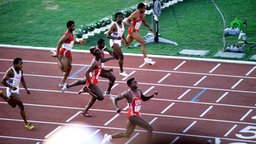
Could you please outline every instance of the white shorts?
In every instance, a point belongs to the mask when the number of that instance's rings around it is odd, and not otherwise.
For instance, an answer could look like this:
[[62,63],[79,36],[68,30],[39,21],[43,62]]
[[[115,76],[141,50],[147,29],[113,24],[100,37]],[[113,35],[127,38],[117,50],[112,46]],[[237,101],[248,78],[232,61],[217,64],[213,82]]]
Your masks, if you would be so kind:
[[111,39],[110,42],[110,47],[111,47],[115,44],[113,43],[118,44],[121,48],[121,40],[115,40]]
[[10,97],[12,92],[13,93],[19,94],[19,88],[18,86],[16,90],[12,90],[11,88],[7,87],[6,90],[7,97]]

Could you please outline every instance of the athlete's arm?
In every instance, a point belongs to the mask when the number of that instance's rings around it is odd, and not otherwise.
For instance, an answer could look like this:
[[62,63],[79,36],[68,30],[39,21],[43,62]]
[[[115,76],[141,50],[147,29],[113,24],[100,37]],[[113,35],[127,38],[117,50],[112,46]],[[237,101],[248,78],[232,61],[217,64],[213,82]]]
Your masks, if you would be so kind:
[[12,86],[9,84],[7,82],[8,79],[14,76],[14,74],[12,70],[10,69],[8,69],[5,74],[3,78],[2,79],[1,83],[5,86],[11,88],[12,90],[16,90],[17,88]]
[[148,28],[152,33],[153,31],[153,30],[147,23],[144,18],[143,18],[142,22],[144,26]]
[[23,76],[23,71],[21,69],[21,76],[22,74],[21,78],[21,82],[23,86],[27,93],[28,94],[30,94],[30,92],[27,88],[26,83]]
[[144,95],[140,90],[141,94],[141,98],[143,101],[147,101],[153,97],[158,95],[158,92],[156,91],[151,95],[148,96]]
[[61,39],[58,41],[56,49],[56,55],[53,55],[53,57],[54,57],[58,56],[59,52],[59,50],[62,46],[62,45],[65,41],[69,39],[69,36],[67,35],[63,35]]
[[111,36],[111,34],[117,31],[117,29],[116,24],[113,24],[110,28],[106,35],[107,38],[112,39],[122,39],[119,37]]
[[121,112],[121,110],[118,105],[117,101],[121,100],[125,98],[127,98],[125,99],[129,98],[129,93],[127,92],[123,92],[123,93],[117,96],[113,99],[111,100],[113,100],[113,104],[116,110],[116,112],[119,112],[117,113]]

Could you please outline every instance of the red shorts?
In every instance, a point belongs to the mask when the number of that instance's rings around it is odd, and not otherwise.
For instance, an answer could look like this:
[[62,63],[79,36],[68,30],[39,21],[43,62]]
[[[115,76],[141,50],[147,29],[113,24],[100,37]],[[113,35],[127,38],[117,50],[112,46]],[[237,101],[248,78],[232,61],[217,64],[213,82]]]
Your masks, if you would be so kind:
[[[97,85],[98,83],[98,79],[94,79],[93,81],[91,76],[90,79],[91,83]],[[89,84],[88,81],[86,79],[86,85],[88,88]]]
[[[128,34],[132,34],[133,30],[132,27],[129,27],[128,30]],[[137,32],[139,32],[139,30],[134,31]]]
[[66,57],[70,57],[71,55],[71,51],[69,50],[64,49],[66,48],[62,48],[59,50],[59,54],[62,54]]

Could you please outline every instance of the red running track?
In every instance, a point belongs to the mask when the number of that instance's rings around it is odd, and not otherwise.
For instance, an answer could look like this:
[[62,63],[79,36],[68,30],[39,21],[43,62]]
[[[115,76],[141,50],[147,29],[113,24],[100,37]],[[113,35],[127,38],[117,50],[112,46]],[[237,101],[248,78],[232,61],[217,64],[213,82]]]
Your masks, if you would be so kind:
[[[223,61],[213,61],[207,60],[164,57],[155,57],[156,64],[152,66],[146,65],[140,65],[144,62],[141,56],[135,56],[125,55],[125,71],[131,75],[126,78],[119,76],[118,62],[115,60],[105,63],[106,66],[114,69],[114,73],[117,78],[112,94],[117,95],[129,88],[126,85],[126,80],[131,77],[135,77],[145,94],[150,94],[157,90],[159,95],[147,102],[143,103],[142,110],[142,116],[146,121],[150,122],[154,129],[153,134],[153,138],[154,144],[204,144],[209,140],[214,141],[215,138],[220,138],[223,144],[252,144],[256,143],[256,111],[255,106],[256,88],[255,84],[256,66],[250,63],[238,63]],[[90,97],[88,94],[78,95],[76,93],[81,87],[75,87],[70,89],[65,93],[61,93],[60,89],[57,85],[61,77],[61,73],[57,66],[55,59],[50,56],[49,50],[0,47],[1,58],[0,59],[0,77],[2,78],[5,72],[12,64],[12,60],[16,57],[21,57],[24,61],[23,69],[25,78],[27,85],[31,92],[31,95],[27,95],[22,88],[20,96],[25,105],[25,108],[28,119],[35,125],[35,129],[31,131],[25,129],[18,109],[13,109],[2,100],[0,102],[0,144],[38,144],[43,142],[48,137],[59,131],[66,125],[71,125],[75,122],[80,122],[81,126],[94,127],[94,133],[102,134],[107,133],[111,134],[125,130],[127,120],[125,110],[121,114],[117,115],[111,101],[107,96],[101,103],[97,101],[90,111],[95,117],[89,118],[81,117],[78,113],[87,103]],[[85,66],[90,64],[92,56],[86,52],[73,52],[73,68],[68,82],[71,82],[84,76],[85,70]],[[146,131],[138,127],[130,138],[115,139],[111,141],[114,144],[140,144],[145,143]],[[101,78],[99,85],[104,92],[107,87],[107,80]],[[125,99],[119,103],[122,108],[126,107]],[[4,86],[1,84],[0,89],[4,91]],[[72,75],[81,69],[82,71],[74,75]]]

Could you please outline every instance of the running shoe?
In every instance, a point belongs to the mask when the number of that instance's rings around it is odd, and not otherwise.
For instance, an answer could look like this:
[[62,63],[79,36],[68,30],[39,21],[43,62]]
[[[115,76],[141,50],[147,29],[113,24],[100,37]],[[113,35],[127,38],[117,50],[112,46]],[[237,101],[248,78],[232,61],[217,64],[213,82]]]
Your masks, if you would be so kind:
[[151,65],[155,64],[155,61],[151,60],[153,59],[145,58],[144,61],[145,64],[147,64]]
[[60,82],[58,86],[61,87],[62,87],[66,84],[68,83],[61,84]]
[[33,123],[27,123],[26,125],[25,123],[25,128],[29,130],[31,130],[35,127],[31,124]]
[[68,85],[69,84],[65,83],[61,90],[62,94],[63,93],[67,90]]
[[105,134],[103,139],[101,143],[101,144],[105,144],[106,142],[110,142],[110,141],[112,138],[112,136],[107,134]]
[[85,93],[90,91],[88,87],[85,87],[79,91],[78,94]]
[[118,74],[124,77],[127,77],[128,76],[127,72],[126,74],[124,70],[123,72],[122,72]]
[[88,117],[93,117],[93,115],[88,113],[89,112],[83,113],[85,112],[81,112],[81,116]]
[[104,96],[110,96],[111,97],[112,96],[110,92],[106,91],[105,91],[103,95]]

